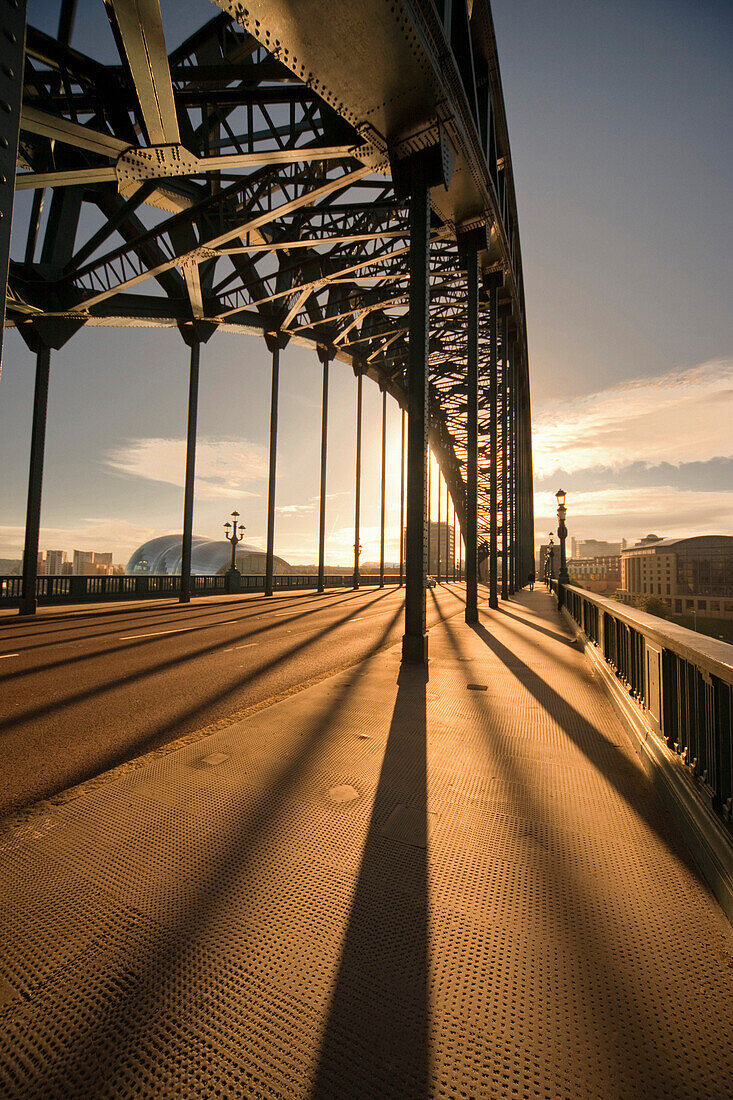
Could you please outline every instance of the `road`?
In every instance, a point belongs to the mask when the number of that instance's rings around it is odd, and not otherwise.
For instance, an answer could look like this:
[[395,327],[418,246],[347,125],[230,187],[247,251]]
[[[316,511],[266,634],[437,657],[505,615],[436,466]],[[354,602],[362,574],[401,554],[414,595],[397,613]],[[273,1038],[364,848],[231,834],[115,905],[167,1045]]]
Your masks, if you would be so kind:
[[[0,817],[72,787],[135,757],[223,721],[338,669],[358,662],[380,648],[401,641],[404,591],[393,586],[382,589],[341,590],[320,595],[310,592],[201,599],[183,607],[171,601],[78,610],[44,609],[34,621],[4,615],[0,621],[0,734],[4,767],[0,771]],[[463,611],[463,586],[455,584],[428,591],[428,625]]]

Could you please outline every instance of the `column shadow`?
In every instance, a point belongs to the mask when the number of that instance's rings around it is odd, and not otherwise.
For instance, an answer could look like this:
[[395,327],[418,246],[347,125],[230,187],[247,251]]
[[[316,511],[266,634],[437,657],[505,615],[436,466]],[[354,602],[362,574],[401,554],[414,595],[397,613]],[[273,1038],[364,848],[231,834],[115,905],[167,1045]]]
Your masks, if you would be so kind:
[[426,692],[427,672],[420,666],[403,666],[352,906],[321,1047],[311,1100],[356,1100],[383,1096],[421,1099],[428,1095],[428,933]]

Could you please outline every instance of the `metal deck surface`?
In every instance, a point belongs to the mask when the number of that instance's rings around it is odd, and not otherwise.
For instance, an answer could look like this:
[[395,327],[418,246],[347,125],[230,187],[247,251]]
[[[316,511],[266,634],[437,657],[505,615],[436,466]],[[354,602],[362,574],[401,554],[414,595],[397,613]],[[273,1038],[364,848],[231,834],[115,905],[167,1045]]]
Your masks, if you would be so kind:
[[362,1097],[723,1098],[733,1096],[733,934],[677,838],[609,703],[544,592],[534,592],[485,614],[474,631],[458,617],[431,631],[430,681],[417,669],[400,673],[399,646],[0,835],[0,1094],[5,1097]]

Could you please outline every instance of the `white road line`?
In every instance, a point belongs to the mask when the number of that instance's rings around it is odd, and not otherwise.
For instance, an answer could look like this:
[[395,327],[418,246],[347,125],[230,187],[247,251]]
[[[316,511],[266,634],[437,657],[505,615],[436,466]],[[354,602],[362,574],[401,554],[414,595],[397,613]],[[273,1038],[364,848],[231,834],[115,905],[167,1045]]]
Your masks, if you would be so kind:
[[9,653],[7,654],[0,654],[0,659],[11,658],[20,656],[19,655],[19,653]]
[[118,640],[132,640],[169,634],[179,632],[190,631],[196,629],[195,627],[185,627],[181,628],[177,628],[163,631],[146,633],[144,634],[128,636],[121,636]]

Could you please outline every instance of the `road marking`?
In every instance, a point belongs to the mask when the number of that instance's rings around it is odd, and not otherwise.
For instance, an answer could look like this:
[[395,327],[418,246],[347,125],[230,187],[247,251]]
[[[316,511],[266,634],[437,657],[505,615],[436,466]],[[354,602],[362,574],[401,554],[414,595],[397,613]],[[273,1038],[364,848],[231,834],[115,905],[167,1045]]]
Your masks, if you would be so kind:
[[19,655],[19,653],[9,653],[7,654],[0,654],[0,659],[11,658],[20,656]]
[[185,627],[181,628],[177,628],[168,630],[129,636],[121,636],[119,640],[132,640],[169,634],[179,632],[190,631],[196,629],[195,627]]
[[233,647],[233,649],[240,649],[253,647],[259,644],[260,643],[246,643],[248,644],[244,644]]

